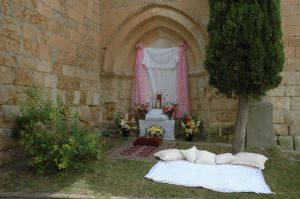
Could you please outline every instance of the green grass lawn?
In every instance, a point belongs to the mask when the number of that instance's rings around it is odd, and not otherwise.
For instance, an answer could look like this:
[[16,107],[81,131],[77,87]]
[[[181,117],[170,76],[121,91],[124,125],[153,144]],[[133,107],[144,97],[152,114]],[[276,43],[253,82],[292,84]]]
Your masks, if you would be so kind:
[[[278,198],[291,198],[300,199],[300,163],[289,160],[278,151],[274,149],[270,150],[247,150],[265,154],[269,159],[263,172],[267,183],[277,195],[260,195],[249,193],[230,193],[232,194],[219,193],[200,188],[190,188],[159,183],[155,183],[143,177],[155,163],[149,163],[136,161],[122,160],[112,160],[105,157],[101,160],[94,161],[86,163],[86,166],[78,171],[66,174],[44,175],[35,175],[26,170],[22,171],[0,178],[0,191],[49,192],[92,194],[100,198],[111,196],[156,197],[175,198],[201,198],[205,199],[216,198],[224,199],[229,198],[235,199]],[[230,152],[231,148],[224,146],[217,146],[212,144],[196,143],[178,142],[176,147],[185,149],[195,145],[199,149],[205,149],[217,153]],[[119,139],[106,139],[107,150],[122,143],[125,140]]]

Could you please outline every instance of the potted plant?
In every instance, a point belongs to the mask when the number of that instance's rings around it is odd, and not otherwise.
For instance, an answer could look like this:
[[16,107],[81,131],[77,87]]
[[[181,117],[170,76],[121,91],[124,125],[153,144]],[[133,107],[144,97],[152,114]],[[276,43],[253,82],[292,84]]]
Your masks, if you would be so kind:
[[120,111],[116,113],[114,117],[114,122],[116,126],[118,129],[122,129],[121,122],[122,118],[126,117],[125,116],[125,113],[124,112],[120,112]]
[[163,107],[163,110],[164,114],[168,115],[169,120],[170,119],[174,119],[176,115],[177,111],[178,104],[172,103],[173,104],[169,104]]
[[188,141],[193,141],[194,137],[194,135],[200,132],[201,134],[204,129],[204,125],[202,121],[203,120],[198,120],[193,118],[190,116],[185,116],[185,117],[181,122],[181,126],[184,132],[185,136],[185,140]]
[[154,125],[146,129],[146,133],[148,137],[154,137],[156,136],[163,137],[163,136],[165,132],[165,131],[162,127],[158,127]]
[[137,129],[137,125],[135,120],[134,117],[132,117],[127,114],[125,114],[124,117],[121,118],[120,123],[121,131],[121,135],[124,137],[128,137],[129,135],[130,130],[132,130]]
[[134,112],[138,120],[139,119],[143,120],[145,119],[145,115],[149,112],[150,109],[148,104],[136,104],[134,108],[133,109]]

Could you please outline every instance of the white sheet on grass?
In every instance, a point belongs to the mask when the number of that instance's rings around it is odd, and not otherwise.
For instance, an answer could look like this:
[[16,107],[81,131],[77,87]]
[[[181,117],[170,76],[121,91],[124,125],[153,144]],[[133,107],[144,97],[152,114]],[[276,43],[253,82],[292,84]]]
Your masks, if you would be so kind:
[[171,161],[167,162],[161,161],[156,164],[149,172],[145,177],[154,181],[164,183],[187,186],[190,187],[203,187],[214,191],[223,192],[251,192],[268,194],[272,193],[265,181],[261,170],[254,168],[244,166],[234,165],[216,165],[194,164],[184,160],[179,160],[177,161]]

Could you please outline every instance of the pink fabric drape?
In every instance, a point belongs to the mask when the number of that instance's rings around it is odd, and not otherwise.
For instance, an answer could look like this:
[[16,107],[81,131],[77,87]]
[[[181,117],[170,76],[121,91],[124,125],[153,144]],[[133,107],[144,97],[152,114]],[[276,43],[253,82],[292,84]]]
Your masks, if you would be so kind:
[[132,107],[133,107],[137,104],[145,104],[146,102],[146,84],[147,72],[145,66],[143,65],[144,53],[144,47],[142,43],[138,43],[136,46],[137,50],[136,60],[135,67],[134,75],[133,90],[132,103]]
[[[179,56],[179,60],[177,66],[177,104],[179,105],[178,110],[177,117],[183,117],[185,114],[190,115],[189,92],[189,85],[187,69],[186,53],[185,52],[187,46],[185,42],[179,46],[179,50],[178,54]],[[146,68],[143,63],[144,55],[144,47],[142,43],[138,43],[136,47],[137,51],[135,67],[134,76],[133,88],[132,101],[132,108],[137,104],[146,104],[146,90],[147,76],[147,72]]]
[[185,53],[187,45],[185,44],[187,43],[182,43],[179,47],[179,59],[177,67],[177,96],[178,110],[177,117],[183,117],[185,114],[190,115],[189,93],[189,85],[187,68],[186,53]]

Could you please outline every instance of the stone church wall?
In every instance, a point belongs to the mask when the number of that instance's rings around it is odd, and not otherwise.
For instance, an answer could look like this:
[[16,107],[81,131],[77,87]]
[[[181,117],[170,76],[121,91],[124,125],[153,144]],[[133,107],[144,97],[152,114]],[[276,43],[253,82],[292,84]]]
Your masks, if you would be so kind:
[[[117,65],[118,61],[107,61],[112,70],[105,71],[109,67],[105,65],[105,57],[110,54],[110,43],[113,43],[114,39],[122,43],[134,37],[136,42],[141,41],[147,46],[151,45],[162,38],[171,40],[175,47],[181,40],[191,41],[187,33],[185,36],[182,30],[182,37],[175,38],[171,36],[176,33],[173,33],[170,27],[163,23],[164,20],[171,19],[168,23],[172,23],[173,15],[178,23],[173,25],[179,31],[182,26],[187,27],[187,32],[192,34],[194,27],[185,26],[187,22],[184,18],[185,16],[175,12],[177,9],[185,13],[197,23],[200,24],[200,29],[205,28],[208,22],[208,0],[202,0],[192,1],[177,0],[129,1],[107,0],[101,2],[101,46],[103,50],[104,64],[102,71],[103,89],[103,100],[109,104],[114,104],[114,108],[111,111],[115,109],[122,110],[130,110],[131,102],[132,75],[134,63],[134,42],[127,47],[127,51],[132,51],[127,57],[118,56],[116,48],[112,53],[115,60],[116,58],[121,64]],[[283,0],[281,4],[283,39],[286,61],[282,74],[283,80],[280,86],[268,93],[269,100],[273,105],[274,112],[273,117],[273,124],[275,139],[275,143],[280,144],[283,148],[293,150],[295,149],[300,150],[299,138],[300,132],[300,94],[300,81],[299,77],[300,55],[300,4],[299,0]],[[188,43],[190,48],[187,51],[188,62],[189,66],[190,92],[192,114],[201,118],[206,122],[212,131],[218,134],[222,134],[222,130],[227,131],[232,128],[236,115],[236,108],[237,104],[235,99],[227,99],[217,94],[214,89],[208,85],[208,76],[206,72],[203,68],[204,54],[203,49],[197,50],[192,45],[193,42]],[[133,31],[124,32],[131,36],[121,38],[116,35],[127,27],[131,29],[137,29]],[[142,9],[143,14],[137,15],[140,19],[137,23],[132,22],[137,10]],[[142,35],[137,33],[141,29],[145,29],[149,31]],[[157,13],[156,19],[151,16],[152,13]],[[208,38],[204,38],[204,44],[207,44]],[[154,4],[155,8],[151,10],[150,6]],[[166,5],[171,9],[162,9]],[[171,30],[170,34],[163,29]],[[160,16],[161,12],[165,12],[164,16]],[[161,31],[155,29],[160,26]],[[139,24],[138,28],[132,25]],[[194,57],[199,57],[198,62]],[[200,40],[197,37],[195,43]],[[167,45],[162,47],[171,47]],[[122,49],[122,45],[118,47]]]
[[0,3],[0,146],[0,164],[13,160],[19,150],[17,145],[7,138],[12,136],[12,130],[14,126],[10,119],[11,115],[19,111],[16,103],[24,88],[34,83],[39,86],[50,92],[53,97],[60,95],[65,103],[73,105],[78,108],[79,115],[83,121],[97,121],[101,119],[100,76],[100,31],[100,4],[99,0],[2,0]]
[[[176,46],[183,41],[187,41],[189,46],[187,50],[188,67],[190,84],[190,94],[192,115],[202,118],[215,131],[219,132],[220,129],[231,127],[235,119],[236,111],[236,99],[228,99],[216,94],[215,90],[208,85],[208,75],[203,66],[205,49],[208,39],[206,28],[208,22],[209,8],[208,0],[187,1],[183,0],[176,0],[164,1],[153,1],[102,1],[101,8],[101,48],[106,49],[104,57],[104,64],[102,73],[103,79],[107,82],[102,84],[104,93],[103,100],[108,102],[112,101],[116,105],[116,109],[129,111],[131,106],[131,98],[135,48],[134,45],[139,41],[143,42],[145,46],[153,47],[153,43],[157,44],[161,40],[170,40],[171,45],[157,45],[160,47],[172,47]],[[125,43],[132,38],[133,42],[127,47],[127,51],[131,51],[128,56],[120,56],[116,53],[117,49],[112,50],[111,43],[117,40],[121,43]],[[193,31],[198,28],[202,33],[202,37],[193,36]],[[114,62],[107,58],[110,68],[106,66],[106,57],[113,53]],[[122,31],[127,33],[129,37],[118,37],[118,33]],[[188,20],[185,19],[187,16],[198,25],[190,25]],[[137,29],[136,31],[123,31],[126,28]],[[178,29],[173,32],[172,27],[176,27]],[[137,32],[142,32],[141,29],[145,29],[144,34]],[[122,60],[120,65],[117,64],[120,59]],[[135,14],[141,10],[142,14]],[[133,25],[138,23],[139,27]],[[154,5],[153,10],[150,5]],[[172,24],[171,28],[167,25]],[[179,33],[178,37],[174,36]]]
[[277,141],[282,147],[282,148],[291,150],[295,149],[300,151],[300,0],[281,0],[281,12],[283,36],[283,41],[285,53],[285,63],[283,72],[281,74],[283,79],[281,85],[277,88],[269,92],[270,99],[273,105],[273,124],[274,132],[277,137]]
[[[203,119],[211,129],[219,133],[223,130],[230,129],[234,123],[236,115],[236,99],[227,99],[217,94],[208,84],[208,76],[203,67],[208,36],[206,30],[209,15],[208,0],[69,0],[1,0],[0,5],[0,164],[9,160],[19,150],[17,145],[6,138],[12,136],[14,125],[9,117],[19,110],[16,103],[24,88],[34,83],[44,88],[54,97],[60,94],[65,103],[72,105],[78,110],[80,118],[88,123],[98,122],[104,124],[111,120],[117,110],[129,111],[131,107],[131,101],[133,70],[135,59],[135,44],[140,41],[151,47],[170,47],[175,46],[184,41],[188,43],[187,55],[190,86],[191,110],[193,115]],[[284,69],[282,73],[283,81],[279,87],[269,92],[268,96],[274,107],[273,127],[276,140],[283,148],[300,150],[300,24],[300,0],[283,0],[281,6],[283,37],[286,60]]]

